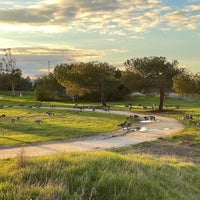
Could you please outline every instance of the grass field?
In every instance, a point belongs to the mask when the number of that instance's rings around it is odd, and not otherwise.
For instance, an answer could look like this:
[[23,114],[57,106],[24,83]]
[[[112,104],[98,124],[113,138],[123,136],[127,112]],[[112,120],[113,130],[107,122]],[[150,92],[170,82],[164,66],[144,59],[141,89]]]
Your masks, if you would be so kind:
[[[74,138],[79,138],[85,136],[90,136],[96,134],[111,132],[120,128],[117,125],[125,119],[124,116],[118,115],[114,115],[106,113],[88,112],[83,112],[77,115],[76,111],[62,110],[53,110],[54,115],[49,117],[46,113],[47,109],[35,108],[37,109],[25,108],[5,108],[0,110],[0,114],[2,113],[6,115],[6,117],[0,119],[0,145],[20,145],[29,143],[50,141],[61,140],[68,140]],[[42,123],[39,125],[34,122],[37,120],[42,120]],[[11,123],[11,119],[15,119],[15,122]]]
[[[115,149],[107,151],[74,153],[60,153],[55,155],[32,158],[28,158],[24,157],[23,152],[17,159],[8,159],[0,161],[0,199],[12,200],[31,199],[43,200],[66,199],[82,199],[86,200],[90,199],[99,200],[130,200],[195,200],[199,199],[200,193],[200,127],[184,122],[181,118],[186,114],[193,114],[194,119],[200,119],[200,106],[199,101],[188,101],[180,99],[165,99],[165,112],[159,114],[177,118],[187,127],[181,132],[177,133],[166,138],[161,138],[157,141],[140,144],[126,148]],[[22,97],[17,97],[3,96],[0,100],[0,104],[5,105],[15,105],[24,104],[24,107],[14,107],[4,108],[0,110],[0,114],[5,113],[9,117],[6,119],[0,119],[0,127],[1,131],[0,146],[7,145],[17,145],[32,142],[66,139],[93,134],[96,132],[105,132],[114,130],[119,121],[124,120],[123,116],[116,116],[105,113],[82,112],[79,116],[72,111],[55,110],[55,116],[50,117],[46,115],[46,110],[41,108],[37,109],[30,109],[25,106],[41,103],[33,100],[32,94],[26,94]],[[132,101],[116,102],[109,102],[111,109],[129,110],[125,105],[132,102],[134,111],[139,112],[152,112],[151,107],[152,104],[158,104],[158,97],[135,97]],[[70,103],[42,102],[43,105],[48,106],[52,104],[59,106],[73,107],[75,103]],[[36,125],[33,121],[39,117],[45,122],[40,125]],[[21,119],[15,123],[11,123],[10,119],[17,116],[21,116]],[[81,101],[80,105],[90,105],[91,103]],[[147,106],[148,110],[143,110],[139,104]],[[101,126],[103,122],[108,126]],[[98,105],[98,103],[94,103],[91,105]],[[176,109],[177,104],[180,108]]]

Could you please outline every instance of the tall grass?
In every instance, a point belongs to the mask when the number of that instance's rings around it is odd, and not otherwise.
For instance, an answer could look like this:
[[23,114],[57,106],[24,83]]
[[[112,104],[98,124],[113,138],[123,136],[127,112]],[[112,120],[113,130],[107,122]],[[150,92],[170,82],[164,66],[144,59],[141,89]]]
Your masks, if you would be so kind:
[[[77,200],[130,200],[195,200],[199,199],[200,193],[200,170],[199,166],[189,162],[184,161],[175,157],[160,154],[158,158],[148,154],[138,153],[133,153],[131,147],[118,152],[104,152],[66,153],[60,153],[55,155],[35,158],[28,158],[24,157],[26,152],[21,152],[19,156],[15,159],[0,160],[0,200],[25,200],[29,199],[40,200],[60,200],[64,199]],[[56,116],[50,117],[45,114],[46,110],[40,109],[16,108],[3,108],[0,113],[5,113],[8,117],[5,119],[0,119],[0,145],[9,145],[24,144],[30,142],[46,141],[62,139],[66,140],[70,138],[79,137],[96,133],[109,132],[119,127],[115,126],[124,119],[124,116],[114,115],[102,113],[84,112],[78,115],[71,111],[54,110]],[[174,111],[172,112],[164,113],[181,121],[182,117],[185,113],[190,113],[194,115],[195,119],[199,119],[200,115],[199,101],[187,101],[180,99],[166,99],[165,104],[165,109]],[[197,150],[197,155],[200,148],[200,128],[182,121],[186,125],[186,129],[179,133],[173,135],[164,140],[160,140],[160,148],[165,140],[175,142],[186,141]],[[112,109],[128,110],[125,106],[128,103],[132,103],[134,107],[133,111],[149,112],[152,104],[158,104],[158,98],[137,97],[130,101],[116,102],[109,102]],[[18,105],[22,103],[26,105],[40,103],[33,100],[31,92],[30,94],[26,94],[22,97],[12,97],[4,95],[0,100],[0,104],[7,105]],[[55,101],[56,106],[73,106],[73,103],[56,103]],[[15,123],[11,123],[10,119],[17,116],[21,116],[21,119]],[[38,126],[33,121],[40,118],[45,122]],[[139,104],[147,106],[148,110],[142,111],[142,107]],[[43,102],[44,105],[50,105],[53,103]],[[91,103],[85,102],[80,105],[88,105]],[[156,145],[152,141],[149,146]],[[175,105],[180,105],[178,111]],[[141,143],[138,148],[143,147]]]
[[183,162],[174,158],[154,158],[148,155],[141,155],[137,154],[131,155],[120,155],[115,153],[103,152],[90,152],[86,153],[74,153],[68,154],[64,153],[51,156],[35,158],[26,160],[25,164],[19,165],[18,160],[3,160],[0,164],[1,169],[0,182],[0,199],[13,200],[31,199],[44,200],[80,199],[115,200],[133,199],[138,200],[164,200],[168,199],[191,200],[198,200],[200,193],[200,183],[199,179],[200,175],[200,169],[192,164]]

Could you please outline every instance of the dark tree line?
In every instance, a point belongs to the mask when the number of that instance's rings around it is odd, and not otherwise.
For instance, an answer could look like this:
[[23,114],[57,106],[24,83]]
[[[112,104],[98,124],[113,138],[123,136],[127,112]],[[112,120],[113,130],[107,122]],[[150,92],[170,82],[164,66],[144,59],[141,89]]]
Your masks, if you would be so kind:
[[12,83],[8,74],[4,73],[6,74],[0,74],[0,90],[8,91],[12,91],[13,93],[13,88],[14,88],[14,94],[16,90],[17,91],[31,91],[33,88],[31,79],[28,77],[25,78],[23,77],[22,76],[17,78],[14,83],[14,87],[13,86],[12,88]]
[[[78,97],[80,99],[94,101],[101,101],[102,103],[113,100],[122,100],[127,95],[133,92],[140,92],[152,95],[159,94],[160,98],[159,107],[159,111],[163,110],[165,96],[166,97],[170,91],[175,91],[182,95],[191,95],[200,96],[200,77],[199,73],[193,74],[180,67],[178,61],[174,60],[170,62],[164,57],[157,57],[148,57],[128,59],[124,64],[125,70],[120,70],[105,62],[101,62],[75,63],[71,64],[63,63],[56,66],[53,73],[39,77],[35,82],[34,88],[36,100],[45,100],[54,101],[64,100],[68,97],[74,100]],[[32,89],[32,82],[29,77],[23,78],[22,75],[22,71],[16,67],[16,62],[11,53],[11,49],[5,49],[5,56],[0,62],[0,90],[11,90],[14,94],[16,90],[24,91]]]

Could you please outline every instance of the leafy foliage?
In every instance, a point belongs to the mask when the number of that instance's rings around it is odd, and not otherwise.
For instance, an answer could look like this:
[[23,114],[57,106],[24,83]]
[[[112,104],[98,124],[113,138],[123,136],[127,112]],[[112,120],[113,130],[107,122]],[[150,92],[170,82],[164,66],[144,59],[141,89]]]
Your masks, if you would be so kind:
[[67,94],[73,96],[78,95],[85,99],[96,100],[101,100],[101,101],[118,99],[123,97],[128,91],[121,83],[121,72],[108,64],[109,63],[89,62],[90,63],[67,64],[63,64],[57,65],[54,71],[55,76],[59,83],[66,88]]
[[198,74],[183,73],[185,74],[182,74],[173,78],[173,87],[176,92],[182,95],[191,95],[200,96],[200,74],[196,73]]
[[46,75],[42,77],[37,79],[35,82],[35,88],[34,93],[35,91],[35,96],[36,100],[45,101],[58,100],[62,100],[63,98],[63,89],[64,89],[57,81],[52,73],[48,74],[50,75]]
[[173,77],[183,72],[183,69],[178,68],[178,62],[175,60],[171,62],[171,63],[167,61],[165,57],[146,57],[142,58],[136,58],[128,60],[124,63],[126,68],[126,72],[124,76],[124,82],[126,86],[130,89],[134,91],[141,91],[145,93],[154,92],[152,93],[158,92],[160,95],[160,99],[159,110],[161,111],[163,110],[163,106],[164,98],[165,97],[167,92],[172,91]]

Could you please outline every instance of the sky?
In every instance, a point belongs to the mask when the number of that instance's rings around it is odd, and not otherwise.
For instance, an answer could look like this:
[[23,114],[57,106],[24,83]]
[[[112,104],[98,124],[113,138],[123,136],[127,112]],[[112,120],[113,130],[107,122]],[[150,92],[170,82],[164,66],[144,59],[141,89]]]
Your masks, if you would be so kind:
[[31,77],[35,77],[46,74],[50,71],[58,64],[64,63],[98,61],[101,62],[106,62],[116,67],[122,68],[125,61],[132,58],[141,58],[147,56],[162,56],[166,57],[168,61],[178,60],[180,67],[185,67],[193,73],[200,72],[200,0],[9,0],[0,2],[0,58],[2,59],[5,53],[3,49],[11,48],[11,52],[13,57],[16,61],[18,67],[22,70],[23,74]]

